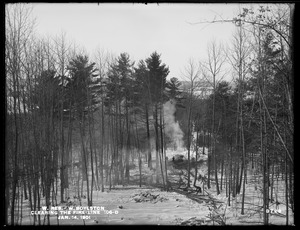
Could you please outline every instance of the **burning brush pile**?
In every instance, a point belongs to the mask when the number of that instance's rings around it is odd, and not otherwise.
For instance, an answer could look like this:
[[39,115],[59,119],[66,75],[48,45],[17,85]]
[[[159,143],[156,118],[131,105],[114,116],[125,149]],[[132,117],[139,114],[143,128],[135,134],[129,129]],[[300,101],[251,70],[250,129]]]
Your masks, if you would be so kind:
[[131,197],[134,201],[138,203],[139,202],[147,202],[156,203],[160,201],[161,202],[163,202],[169,199],[159,194],[155,194],[150,192],[151,191],[144,191],[137,194],[135,194]]

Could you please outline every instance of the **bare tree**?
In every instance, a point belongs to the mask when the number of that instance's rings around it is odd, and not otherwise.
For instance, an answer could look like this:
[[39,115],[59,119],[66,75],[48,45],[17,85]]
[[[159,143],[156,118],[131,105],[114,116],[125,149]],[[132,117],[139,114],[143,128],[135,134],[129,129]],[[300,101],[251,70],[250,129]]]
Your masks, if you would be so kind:
[[239,183],[237,187],[237,192],[239,192],[243,175],[244,175],[243,185],[242,202],[241,214],[243,215],[244,213],[245,186],[247,169],[246,160],[245,142],[244,133],[244,119],[243,104],[245,91],[244,87],[245,83],[245,78],[248,71],[249,73],[249,59],[251,48],[248,40],[247,39],[247,34],[242,24],[241,26],[237,27],[235,34],[233,36],[233,46],[227,54],[227,57],[232,67],[234,72],[237,77],[237,85],[238,91],[236,125],[236,147],[238,158],[239,160],[240,152],[240,146],[242,146],[241,153],[242,151],[242,159],[241,174]]
[[[102,49],[97,49],[95,55],[94,53],[94,58],[96,61],[96,66],[98,70],[101,83],[101,88],[99,94],[99,95],[101,102],[101,108],[97,111],[99,111],[99,117],[101,117],[101,122],[99,122],[99,127],[101,140],[100,145],[101,143],[100,152],[99,167],[100,173],[101,187],[101,191],[104,192],[104,150],[105,144],[107,144],[105,141],[106,138],[105,133],[106,128],[105,123],[105,109],[104,104],[105,92],[105,88],[107,77],[107,73],[111,64],[112,64],[112,55]],[[96,173],[98,179],[98,167],[96,167]],[[96,161],[96,166],[97,164],[97,159]]]
[[200,73],[199,66],[196,65],[194,60],[190,59],[185,69],[185,73],[183,75],[186,80],[187,80],[188,84],[187,90],[188,98],[188,114],[187,135],[187,140],[188,160],[188,178],[187,187],[190,187],[190,166],[191,168],[190,161],[190,155],[192,138],[193,126],[192,118],[193,108],[195,96],[195,92],[200,82]]
[[[66,38],[66,33],[63,32],[53,40],[55,45],[54,51],[56,56],[56,70],[60,77],[61,85],[64,86],[66,82],[67,70],[67,66],[70,59],[71,44],[68,44]],[[65,150],[66,150],[65,142],[64,125],[64,108],[65,88],[61,86],[60,99],[61,97],[60,104],[60,141],[60,154],[61,159],[60,176],[61,202],[64,202],[64,191],[67,186],[67,179],[68,177],[66,168],[69,160]]]
[[[10,119],[9,126],[5,129],[13,129],[12,137],[6,137],[9,138],[13,138],[12,145],[7,146],[6,151],[6,188],[5,192],[6,196],[6,222],[9,222],[8,217],[9,207],[11,208],[10,213],[10,224],[15,226],[15,209],[16,193],[20,175],[20,153],[23,149],[22,143],[24,143],[22,129],[23,117],[19,115],[22,113],[21,106],[22,97],[21,90],[21,84],[24,79],[22,64],[24,56],[24,50],[33,32],[34,26],[34,22],[30,17],[32,8],[29,7],[24,4],[7,4],[5,7],[6,19],[5,17],[6,42],[5,46],[6,66],[6,88],[7,92],[6,105],[6,112]],[[10,199],[10,194],[12,195]]]
[[[217,44],[215,40],[214,40],[209,44],[208,49],[208,57],[207,61],[206,61],[201,64],[202,72],[205,78],[210,82],[213,89],[212,112],[212,116],[211,139],[211,151],[213,158],[215,177],[216,182],[217,194],[219,194],[220,193],[219,188],[217,170],[217,163],[215,147],[216,147],[216,136],[215,113],[215,96],[216,86],[224,77],[226,73],[225,71],[224,73],[224,66],[226,59],[225,55],[223,53],[224,48],[223,48],[222,44],[218,45]],[[208,187],[210,187],[209,184],[209,178],[208,181]],[[207,173],[210,174],[210,172]]]

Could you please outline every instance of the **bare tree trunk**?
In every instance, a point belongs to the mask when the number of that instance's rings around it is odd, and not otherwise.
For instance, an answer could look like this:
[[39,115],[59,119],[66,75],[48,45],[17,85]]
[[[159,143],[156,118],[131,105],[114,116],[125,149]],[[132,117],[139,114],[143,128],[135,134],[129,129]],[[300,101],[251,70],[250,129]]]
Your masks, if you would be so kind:
[[164,189],[166,189],[165,184],[164,174],[163,170],[164,158],[164,145],[163,128],[163,121],[162,117],[163,117],[162,113],[163,107],[162,109],[162,105],[160,105],[160,141],[161,141],[160,145],[161,149],[160,154],[160,162],[161,170],[163,185]]
[[128,106],[126,102],[126,116],[125,114],[126,118],[126,133],[127,137],[126,150],[126,167],[125,165],[126,169],[125,176],[127,179],[127,183],[129,184],[130,173],[129,164],[129,160],[130,144],[131,146],[130,139],[130,132],[129,121],[129,117]]
[[187,142],[188,158],[188,176],[187,187],[190,187],[190,154],[191,138],[191,115],[192,105],[191,107],[192,101],[192,93],[193,91],[191,90],[190,100],[189,104],[188,117],[188,123],[187,127],[188,125],[187,136]]
[[288,207],[289,201],[289,195],[288,180],[288,169],[287,156],[287,152],[285,155],[285,194],[286,210],[286,225],[290,224],[289,223],[289,205]]
[[266,177],[266,159],[265,144],[264,146],[265,141],[264,126],[264,122],[265,122],[264,118],[265,118],[263,109],[262,108],[261,101],[260,104],[260,119],[261,117],[260,125],[261,141],[261,145],[262,163],[263,183],[263,215],[264,225],[266,225],[268,224],[267,209],[267,204],[266,183],[267,182]]
[[159,142],[158,125],[158,110],[157,106],[158,106],[156,102],[154,116],[155,116],[154,119],[154,126],[156,138],[155,141],[156,139],[156,182],[158,185],[159,181]]
[[147,137],[148,159],[148,166],[151,170],[152,168],[152,156],[151,149],[150,134],[149,117],[149,111],[148,106],[149,105],[145,104],[145,113],[146,123]]
[[86,181],[87,195],[88,203],[90,200],[90,195],[89,184],[88,167],[88,160],[87,156],[86,149],[84,142],[84,136],[85,138],[84,129],[84,119],[83,117],[79,124],[81,139],[82,151],[82,155],[83,161],[82,159],[83,167],[83,173],[84,173],[83,177],[85,176]]
[[225,159],[224,161],[224,156],[222,156],[221,170],[221,174],[220,187],[221,192],[222,190],[223,181],[224,167],[224,163]]
[[236,176],[238,171],[236,170],[238,162],[236,162],[236,156],[233,156],[234,161],[233,166],[232,172],[233,172],[232,187],[232,197],[236,197],[236,179],[237,181]]
[[105,127],[105,122],[104,107],[104,103],[102,100],[101,105],[101,145],[100,162],[100,169],[101,187],[101,192],[104,192],[104,149]]
[[207,176],[208,174],[207,183],[207,188],[209,189],[211,188],[210,183],[211,167],[211,136],[210,138],[211,134],[212,133],[209,133],[208,144],[208,154],[207,152],[208,156],[207,165],[208,169]]
[[241,127],[242,143],[242,149],[243,157],[244,173],[243,188],[242,199],[242,203],[241,214],[244,215],[244,208],[245,192],[245,188],[246,190],[245,186],[247,173],[246,156],[245,146],[244,131],[243,116],[241,113]]
[[[168,177],[167,164],[168,159],[166,155],[166,149],[165,145],[167,144],[163,143],[164,144],[163,147],[163,152],[165,153],[164,157],[165,167],[165,176],[166,184],[167,188],[166,186],[167,191],[169,191],[169,186],[171,186],[168,180]],[[164,114],[162,117],[163,136],[164,141],[165,139],[165,130],[164,126],[165,128],[164,123],[165,125],[164,118]]]
[[196,147],[195,155],[196,153],[195,160],[195,168],[194,183],[194,187],[196,187],[197,178],[198,168],[198,162],[197,164],[198,160],[198,147],[197,143],[198,145],[199,135],[199,131],[197,128],[196,137],[196,144],[195,149]]
[[[93,151],[94,153],[92,145],[93,139],[93,138],[90,121],[91,118],[90,117],[88,118],[89,134],[90,150],[91,166],[91,171],[92,175],[91,176],[92,178],[91,183],[91,187],[90,196],[87,197],[89,197],[88,202],[88,206],[92,206],[93,191],[94,179],[94,166]],[[89,116],[91,115],[87,115]]]
[[232,185],[232,144],[230,144],[230,155],[229,159],[230,157],[229,166],[229,186],[228,191],[229,189],[228,194],[228,203],[229,207],[231,205],[230,201],[230,197]]
[[135,130],[136,144],[138,153],[138,157],[139,173],[139,187],[143,186],[142,185],[142,161],[140,151],[140,146],[139,139],[137,122],[136,113],[134,113],[135,123]]
[[217,160],[216,155],[216,138],[215,121],[215,101],[216,83],[216,76],[217,75],[213,74],[213,97],[212,114],[212,132],[211,130],[212,136],[211,134],[212,140],[211,139],[212,147],[212,151],[214,167],[215,180],[216,184],[217,195],[221,194],[220,193],[219,185],[218,180]]

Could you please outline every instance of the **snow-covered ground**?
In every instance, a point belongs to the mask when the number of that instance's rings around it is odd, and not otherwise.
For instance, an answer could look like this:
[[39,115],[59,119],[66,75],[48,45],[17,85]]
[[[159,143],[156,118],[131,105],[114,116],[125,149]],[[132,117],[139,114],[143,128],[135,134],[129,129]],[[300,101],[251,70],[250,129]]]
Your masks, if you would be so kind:
[[[231,204],[229,207],[224,184],[220,194],[216,195],[216,188],[214,180],[212,180],[210,190],[202,181],[197,181],[197,185],[205,188],[205,192],[201,194],[191,193],[182,195],[173,191],[167,192],[153,187],[156,175],[155,168],[155,161],[153,160],[153,169],[148,168],[147,163],[143,160],[142,169],[142,180],[143,184],[141,188],[138,187],[140,174],[139,175],[138,161],[133,163],[137,166],[130,171],[131,180],[131,185],[123,186],[114,186],[110,192],[106,186],[105,192],[93,191],[93,206],[105,208],[98,214],[92,214],[85,220],[81,219],[83,215],[72,215],[67,219],[62,219],[58,220],[57,216],[51,216],[51,225],[57,225],[59,220],[59,225],[101,225],[114,224],[127,225],[131,224],[148,225],[187,225],[191,224],[208,225],[217,225],[218,223],[212,220],[212,216],[219,216],[226,225],[263,225],[262,198],[262,181],[259,175],[255,174],[254,171],[249,171],[247,178],[245,201],[245,214],[241,215],[242,194],[237,194],[235,198],[231,198]],[[270,203],[270,210],[274,210],[278,213],[269,214],[269,223],[279,225],[285,225],[286,222],[285,187],[284,181],[280,178],[274,183],[274,198],[276,194],[278,204]],[[24,200],[23,202],[22,217],[23,215],[22,225],[33,225],[33,217],[30,213],[29,202]],[[198,160],[202,159],[203,163],[198,166],[198,175],[207,176],[207,148],[204,155],[200,146]],[[144,192],[146,192],[160,198],[157,202],[137,202],[135,197]],[[168,174],[169,180],[176,184],[179,180],[179,171],[172,167],[172,162],[169,161]],[[176,150],[167,149],[166,154],[169,159],[178,154],[187,158],[187,150],[181,148]],[[72,197],[77,194],[75,186],[71,186],[66,196],[70,196],[72,201],[75,206],[79,206],[79,201]],[[291,209],[289,207],[289,225],[294,224],[293,215]],[[87,206],[87,198],[83,198],[81,206]],[[192,200],[190,196],[197,198],[199,202]],[[191,158],[195,156],[195,152],[191,151]],[[215,207],[212,200],[218,201]],[[64,207],[66,203],[57,205]],[[195,181],[192,174],[191,182]],[[194,174],[194,168],[190,171]],[[45,203],[42,197],[42,205]],[[210,178],[214,179],[214,175]],[[160,170],[159,175],[161,180]]]
[[[190,224],[197,223],[201,225],[218,225],[217,221],[212,221],[212,216],[220,215],[226,225],[261,225],[263,222],[262,211],[260,205],[261,197],[258,192],[252,191],[249,186],[246,197],[245,214],[241,216],[241,195],[239,195],[231,202],[231,206],[228,205],[224,190],[220,195],[215,195],[215,187],[206,190],[211,197],[219,201],[214,208],[213,202],[209,199],[203,199],[203,202],[197,202],[175,192],[168,192],[155,188],[147,186],[143,186],[140,188],[136,186],[115,186],[114,190],[102,192],[96,191],[93,192],[93,207],[100,207],[101,210],[99,214],[92,214],[82,215],[78,214],[70,215],[59,215],[59,218],[65,217],[67,219],[60,219],[55,215],[50,216],[50,221],[51,225],[133,225],[178,225],[188,223]],[[281,209],[282,214],[274,214],[270,215],[270,224],[284,225],[286,220],[285,216],[285,205],[281,204],[277,209]],[[24,200],[22,225],[33,225],[33,217],[30,213],[28,202]],[[161,199],[152,198],[141,201],[136,198],[146,193],[150,194]],[[87,207],[87,199],[83,198],[81,206]],[[75,200],[74,207],[79,207],[79,202]],[[290,215],[290,223],[292,226],[293,220],[292,215]],[[199,195],[200,198],[207,198],[207,196]],[[44,221],[44,216],[42,215],[40,220]],[[65,207],[66,203],[58,205]],[[85,216],[85,220],[81,219]]]
[[[57,216],[53,215],[50,217],[51,225],[57,225],[58,220],[60,225],[111,225],[130,225],[134,224],[145,225],[175,225],[191,217],[201,217],[205,221],[209,212],[208,208],[205,206],[189,199],[183,195],[173,192],[166,192],[159,189],[144,186],[140,188],[136,186],[132,187],[128,187],[116,186],[114,190],[102,192],[96,191],[94,192],[93,205],[95,207],[105,208],[98,214],[86,215],[88,218],[83,222],[82,215],[65,215],[69,219],[63,219],[57,220]],[[139,193],[147,192],[150,194],[163,198],[153,202],[149,201],[142,202],[138,202],[134,199]],[[23,212],[24,217],[21,225],[33,225],[33,217],[30,213],[30,211],[27,207]],[[82,201],[82,206],[86,206],[88,201],[84,198]],[[78,206],[78,202],[76,202],[76,206]]]
[[[263,211],[262,207],[263,203],[262,186],[262,180],[255,179],[253,175],[247,175],[247,183],[245,187],[244,215],[241,215],[242,199],[242,187],[240,194],[236,194],[234,199],[231,194],[230,201],[232,205],[228,206],[228,196],[226,196],[226,190],[224,185],[219,195],[217,195],[215,182],[212,180],[210,189],[205,189],[209,196],[223,203],[221,212],[225,213],[226,221],[226,225],[259,225],[263,224]],[[273,199],[275,200],[269,203],[269,223],[273,225],[286,225],[286,214],[285,191],[285,185],[284,180],[280,180],[274,184],[276,184],[273,193]],[[289,206],[289,225],[293,225],[294,221],[294,217],[291,209]],[[219,176],[219,187],[220,185],[220,174]],[[276,199],[278,202],[276,205]]]

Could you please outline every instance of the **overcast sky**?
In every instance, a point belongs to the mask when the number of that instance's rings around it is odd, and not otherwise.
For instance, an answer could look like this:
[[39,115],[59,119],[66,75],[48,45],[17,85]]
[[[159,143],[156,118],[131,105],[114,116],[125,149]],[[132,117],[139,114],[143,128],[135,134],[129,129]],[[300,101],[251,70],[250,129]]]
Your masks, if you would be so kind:
[[128,52],[132,60],[137,62],[141,59],[148,58],[152,52],[156,51],[161,54],[162,62],[169,66],[170,72],[168,78],[175,77],[181,79],[181,75],[190,58],[199,61],[207,58],[207,44],[213,39],[225,43],[229,42],[235,28],[234,24],[230,23],[201,24],[195,25],[188,24],[196,22],[212,20],[215,18],[231,19],[238,14],[238,4],[186,4],[136,4],[123,3],[113,4],[99,4],[95,3],[85,4],[73,4],[75,3],[64,4],[54,3],[56,4],[36,3],[33,9],[33,16],[36,17],[37,27],[37,32],[42,35],[53,36],[59,35],[63,30],[66,34],[67,38],[74,41],[79,45],[85,48],[91,58],[95,50],[100,48],[112,52],[117,56],[122,52]]

